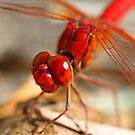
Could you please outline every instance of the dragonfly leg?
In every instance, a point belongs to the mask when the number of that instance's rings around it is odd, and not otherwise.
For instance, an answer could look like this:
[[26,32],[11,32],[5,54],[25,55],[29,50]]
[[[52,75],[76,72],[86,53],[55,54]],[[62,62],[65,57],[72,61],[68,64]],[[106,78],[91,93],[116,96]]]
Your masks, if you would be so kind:
[[116,119],[117,126],[120,126],[121,124],[121,117],[120,113],[119,102],[118,95],[114,86],[108,82],[104,80],[98,79],[93,78],[92,76],[88,76],[84,74],[80,73],[79,72],[78,77],[79,77],[84,80],[90,83],[94,84],[98,86],[106,88],[104,89],[107,90],[111,92],[113,96],[113,102],[115,111]]
[[52,124],[62,116],[69,110],[70,106],[70,96],[71,90],[70,86],[71,88],[70,84],[67,88],[66,104],[65,109],[59,116],[58,114],[58,116],[47,123],[45,129],[40,132],[40,134],[44,132],[46,132],[46,131],[49,125],[50,126]]
[[77,121],[71,117],[69,116],[66,117],[71,120],[77,128],[78,129],[78,133],[83,134],[84,132],[84,131],[80,125],[79,125],[78,121]]
[[45,93],[43,92],[41,92],[38,96],[30,100],[23,110],[23,113],[26,114],[26,120],[30,120],[32,118],[32,114],[34,111],[34,107],[38,102],[39,98]]
[[88,110],[87,106],[83,100],[76,87],[75,88],[75,84],[71,83],[73,84],[71,86],[73,90],[77,96],[81,104],[84,109],[85,113],[85,129],[84,134],[87,135],[88,127]]

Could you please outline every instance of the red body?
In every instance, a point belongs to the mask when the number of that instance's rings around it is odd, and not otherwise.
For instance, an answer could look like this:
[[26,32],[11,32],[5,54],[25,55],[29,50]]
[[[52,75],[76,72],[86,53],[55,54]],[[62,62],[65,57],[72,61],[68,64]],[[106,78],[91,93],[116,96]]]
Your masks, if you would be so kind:
[[[58,43],[57,51],[58,55],[54,56],[52,56],[47,52],[42,52],[40,53],[34,58],[32,66],[32,72],[36,82],[46,93],[50,93],[55,92],[58,88],[60,86],[66,86],[71,83],[73,76],[72,78],[73,73],[77,72],[82,68],[86,67],[88,65],[95,54],[95,50],[96,50],[98,43],[96,38],[95,40],[95,34],[93,33],[96,29],[96,23],[100,21],[97,19],[86,18],[88,17],[79,20],[75,20],[68,23],[66,28],[61,37]],[[63,66],[65,63],[68,67],[67,69]]]
[[[49,74],[52,76],[51,81],[50,80],[46,74],[44,74],[44,80],[45,80],[49,81],[47,83],[51,82],[48,86],[42,87],[41,84],[42,86],[43,79],[39,79],[39,78],[40,77],[33,73],[35,80],[39,80],[38,83],[44,91],[50,93],[46,89],[50,89],[54,88],[53,92],[60,86],[66,86],[71,83],[72,78],[72,68],[74,73],[78,72],[80,69],[86,67],[90,62],[95,54],[97,48],[99,48],[99,43],[100,43],[115,63],[117,63],[117,59],[116,58],[111,56],[112,51],[109,50],[111,47],[107,46],[107,49],[106,46],[108,43],[112,46],[114,41],[113,42],[109,39],[112,35],[110,34],[114,31],[105,28],[107,27],[109,28],[107,23],[110,22],[114,22],[114,24],[119,21],[119,15],[122,16],[132,5],[134,1],[135,0],[131,0],[122,5],[125,6],[121,6],[122,1],[121,0],[117,1],[114,1],[110,7],[108,7],[100,19],[96,19],[90,18],[84,15],[83,17],[83,15],[78,19],[71,19],[71,21],[67,24],[66,28],[61,37],[58,43],[57,50],[58,56],[53,56],[54,60],[49,60],[53,58],[48,58],[48,60],[46,63],[50,72]],[[65,60],[67,61],[66,62],[70,68],[69,68],[67,72],[65,69],[61,68]],[[125,5],[128,3],[128,6]],[[39,67],[36,69],[39,70]],[[61,58],[63,57],[67,59]],[[120,30],[117,31],[120,32]],[[118,8],[117,10],[115,9]],[[117,54],[117,49],[116,52]],[[56,65],[57,67],[54,66]],[[43,72],[41,75],[42,76]]]

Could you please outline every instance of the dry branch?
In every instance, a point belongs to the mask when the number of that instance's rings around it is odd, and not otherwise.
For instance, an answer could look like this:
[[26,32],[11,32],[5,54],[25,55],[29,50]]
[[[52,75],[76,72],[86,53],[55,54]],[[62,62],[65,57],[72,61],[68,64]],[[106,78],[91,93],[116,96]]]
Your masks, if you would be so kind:
[[[135,131],[127,129],[124,129],[120,128],[107,125],[100,124],[95,122],[90,122],[89,125],[88,133],[94,135],[135,135]],[[71,120],[72,119],[67,118],[69,117],[63,116],[55,122],[58,124],[63,125],[63,126],[76,131],[77,132],[79,132],[79,130]],[[55,117],[59,115],[59,113],[54,111],[52,111],[46,107],[41,107],[43,108],[38,108],[44,118],[50,120]],[[84,129],[84,122],[81,122],[79,121],[76,119],[74,119],[76,122],[78,121],[80,128],[81,126],[81,129]]]

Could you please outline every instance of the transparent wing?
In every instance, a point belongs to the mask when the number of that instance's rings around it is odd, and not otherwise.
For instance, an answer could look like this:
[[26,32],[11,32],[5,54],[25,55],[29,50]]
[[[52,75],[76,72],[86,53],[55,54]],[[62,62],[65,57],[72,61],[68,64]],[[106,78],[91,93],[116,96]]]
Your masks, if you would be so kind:
[[95,34],[97,38],[97,39],[100,43],[108,55],[113,61],[116,65],[121,71],[126,78],[131,82],[134,87],[135,87],[135,40],[132,38],[126,33],[122,30],[118,28],[112,27],[114,26],[109,26],[105,24],[101,25],[99,25]]
[[10,3],[5,3],[7,2],[3,0],[3,1],[4,2],[0,1],[0,8],[3,9],[18,12],[25,14],[32,15],[47,17],[56,19],[61,20],[71,20],[75,18],[79,18],[83,16],[87,16],[85,14],[70,4],[66,2],[63,0],[34,0],[24,1],[20,0],[16,1],[17,0],[12,0],[11,2],[7,1]]
[[135,29],[134,25],[135,27],[135,22],[127,22],[127,25],[125,22],[121,27],[121,25],[119,26],[127,32],[127,33],[135,39]]

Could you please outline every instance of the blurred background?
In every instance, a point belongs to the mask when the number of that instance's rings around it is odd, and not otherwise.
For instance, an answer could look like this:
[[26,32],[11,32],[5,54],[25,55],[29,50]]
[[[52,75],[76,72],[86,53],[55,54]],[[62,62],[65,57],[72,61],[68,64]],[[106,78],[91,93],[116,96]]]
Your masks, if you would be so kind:
[[[66,25],[66,22],[59,21],[38,17],[33,16],[29,16],[13,12],[6,11],[0,9],[0,94],[0,105],[6,102],[14,91],[22,84],[28,80],[31,76],[31,63],[33,58],[39,51],[46,50],[54,54],[56,49],[57,43],[60,36]],[[102,79],[107,80],[117,85],[117,89],[120,102],[120,108],[124,117],[122,118],[125,123],[124,127],[135,128],[135,91],[120,74],[106,54],[102,53],[100,58],[97,59],[86,72],[92,75],[97,78],[101,78]],[[112,100],[112,94],[106,91],[101,88],[91,85],[86,82],[79,81],[81,80],[76,79],[77,83],[79,83],[81,89],[86,89],[90,91],[89,97],[87,97],[87,101],[90,102],[90,105],[100,111],[108,114],[108,116],[114,112]],[[90,15],[96,17],[101,14],[104,9],[111,1],[111,0],[67,0],[73,4],[80,9]],[[133,36],[135,35],[135,9],[132,9],[123,20],[119,25],[119,27],[123,28]],[[0,2],[4,1],[5,0],[0,0]]]

